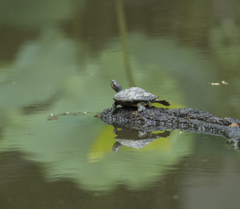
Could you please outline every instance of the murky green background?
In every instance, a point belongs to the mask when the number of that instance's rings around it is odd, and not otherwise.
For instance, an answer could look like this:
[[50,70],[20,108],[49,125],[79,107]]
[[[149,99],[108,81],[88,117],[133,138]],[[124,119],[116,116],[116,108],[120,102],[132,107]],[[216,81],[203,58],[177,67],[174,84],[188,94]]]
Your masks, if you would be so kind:
[[[113,128],[93,116],[97,113],[112,106],[114,92],[109,85],[110,79],[116,79],[124,88],[138,86],[172,102],[172,108],[195,107],[214,114],[219,117],[232,117],[240,119],[240,81],[240,0],[167,0],[70,0],[14,1],[0,0],[0,11],[0,173],[0,207],[9,209],[60,208],[160,208],[169,209],[238,208],[240,203],[240,153],[225,144],[225,138],[175,131],[168,137],[156,140],[141,150],[125,147],[113,154],[112,147],[115,142]],[[47,120],[51,114],[58,116],[58,120]],[[74,112],[79,114],[59,115],[66,112]],[[216,86],[210,83],[221,83]],[[228,85],[221,84],[224,80]]]

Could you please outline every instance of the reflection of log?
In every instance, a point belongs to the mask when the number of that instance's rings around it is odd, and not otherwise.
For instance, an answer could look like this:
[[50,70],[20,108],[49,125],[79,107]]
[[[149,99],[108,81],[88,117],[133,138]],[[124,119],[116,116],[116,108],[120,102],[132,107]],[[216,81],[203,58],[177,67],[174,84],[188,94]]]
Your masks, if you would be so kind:
[[106,109],[102,112],[96,115],[105,122],[111,125],[121,124],[138,130],[150,132],[159,130],[174,129],[179,129],[185,131],[195,132],[199,133],[222,136],[229,138],[240,136],[240,127],[232,127],[228,126],[234,123],[240,125],[240,121],[236,119],[230,118],[219,118],[214,115],[195,108],[168,109],[152,107],[140,113],[138,113],[136,108],[125,108],[123,107],[118,109],[115,115],[111,114],[112,108]]

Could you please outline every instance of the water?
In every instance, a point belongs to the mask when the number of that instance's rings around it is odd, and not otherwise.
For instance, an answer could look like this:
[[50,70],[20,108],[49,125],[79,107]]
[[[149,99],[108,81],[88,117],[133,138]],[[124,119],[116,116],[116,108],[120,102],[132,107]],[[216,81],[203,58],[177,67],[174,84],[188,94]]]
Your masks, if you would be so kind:
[[[228,207],[237,208],[240,202],[238,196],[240,185],[239,152],[226,145],[224,138],[199,134],[183,132],[175,130],[168,137],[156,139],[140,150],[124,146],[116,153],[111,149],[116,141],[113,128],[93,116],[112,105],[114,92],[109,85],[110,79],[115,79],[125,88],[138,85],[163,99],[171,100],[172,108],[195,107],[214,114],[219,117],[231,117],[240,119],[239,103],[240,99],[239,68],[240,40],[239,15],[240,1],[168,1],[154,0],[128,1],[124,0],[106,1],[53,1],[32,2],[26,1],[3,1],[0,10],[0,46],[0,117],[1,135],[0,158],[1,208],[89,208],[98,207],[111,208],[224,208]],[[52,116],[57,120],[48,120]]]

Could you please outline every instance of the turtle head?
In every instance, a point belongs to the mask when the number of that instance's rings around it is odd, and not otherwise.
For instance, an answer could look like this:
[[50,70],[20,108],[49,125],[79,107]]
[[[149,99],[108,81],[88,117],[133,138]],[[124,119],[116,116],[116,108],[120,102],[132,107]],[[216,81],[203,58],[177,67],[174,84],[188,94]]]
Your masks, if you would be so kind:
[[115,90],[117,93],[120,92],[122,89],[121,85],[114,80],[112,80],[111,79],[110,84],[114,91]]
[[117,141],[113,146],[112,148],[113,152],[117,152],[123,145],[119,142]]

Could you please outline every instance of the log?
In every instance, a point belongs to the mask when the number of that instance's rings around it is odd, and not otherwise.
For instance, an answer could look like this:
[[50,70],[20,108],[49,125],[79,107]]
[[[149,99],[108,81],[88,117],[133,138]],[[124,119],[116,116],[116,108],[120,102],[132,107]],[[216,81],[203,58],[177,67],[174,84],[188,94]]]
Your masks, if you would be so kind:
[[152,132],[160,130],[162,131],[167,130],[173,130],[178,129],[182,131],[194,132],[199,133],[220,136],[227,138],[231,138],[231,142],[235,138],[240,137],[240,120],[232,118],[219,118],[212,114],[199,109],[193,108],[182,108],[176,109],[162,108],[152,107],[147,109],[139,113],[135,107],[120,107],[114,115],[112,112],[112,108],[105,109],[104,111],[95,116],[102,120],[106,123],[115,127],[126,127],[131,129],[135,129],[139,131],[148,132]]

